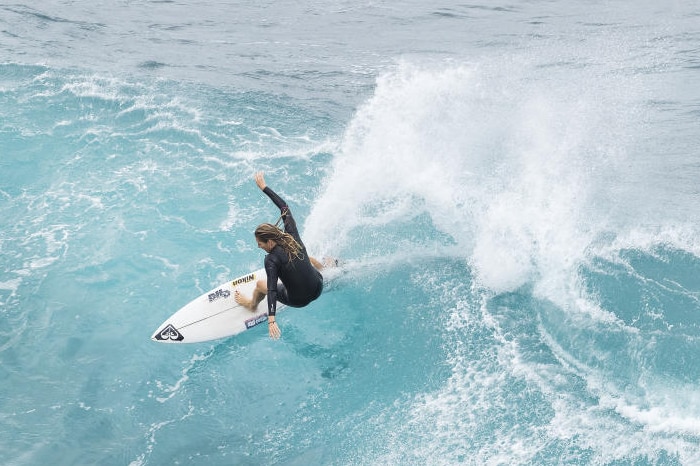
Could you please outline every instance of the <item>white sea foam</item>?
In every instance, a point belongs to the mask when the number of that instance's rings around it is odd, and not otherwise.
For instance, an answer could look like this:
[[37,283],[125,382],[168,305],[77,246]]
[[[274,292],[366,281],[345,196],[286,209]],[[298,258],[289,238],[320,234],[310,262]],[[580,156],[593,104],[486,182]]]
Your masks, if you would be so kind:
[[193,355],[186,366],[182,369],[180,378],[173,384],[168,384],[158,380],[155,381],[156,385],[162,396],[156,396],[155,398],[159,403],[164,403],[175,397],[183,386],[189,379],[189,373],[200,361],[204,361],[211,356],[211,353],[206,353],[202,354],[197,354]]
[[[651,248],[660,242],[669,242],[696,251],[696,232],[663,227],[645,233],[608,218],[619,207],[609,208],[611,200],[607,184],[624,164],[628,140],[618,135],[636,124],[634,108],[623,110],[628,102],[638,98],[636,84],[613,77],[601,80],[593,93],[580,82],[549,81],[534,84],[523,75],[494,63],[436,68],[402,63],[378,80],[373,97],[360,108],[344,134],[332,171],[306,223],[306,243],[321,251],[338,251],[365,259],[392,252],[380,249],[391,243],[401,244],[407,257],[431,245],[430,240],[406,241],[417,228],[433,228],[456,245],[445,249],[469,262],[479,287],[491,295],[515,290],[532,283],[535,296],[552,302],[582,326],[592,321],[612,331],[640,338],[639,330],[628,326],[583,290],[578,267],[609,249],[612,256],[625,244]],[[683,413],[675,403],[666,403],[661,395],[628,400],[614,383],[595,384],[600,374],[561,348],[553,338],[548,341],[564,366],[538,364],[523,358],[517,340],[499,329],[499,323],[484,309],[482,318],[496,336],[499,366],[486,367],[479,361],[467,361],[458,348],[462,341],[457,337],[452,376],[441,391],[414,399],[408,423],[402,418],[392,444],[398,450],[406,436],[415,439],[410,450],[381,455],[378,463],[430,460],[431,464],[454,464],[467,456],[475,464],[528,463],[548,447],[549,440],[568,442],[573,438],[581,448],[593,448],[598,461],[607,462],[643,455],[653,457],[662,449],[672,452],[684,449],[683,460],[694,461],[699,452],[683,439],[658,437],[658,433],[697,435],[695,414]],[[498,388],[512,386],[511,377],[527,381],[546,397],[555,414],[549,424],[502,430],[493,443],[464,450],[489,412],[512,409],[511,395]],[[585,380],[591,395],[601,400],[581,410],[582,394],[570,396],[572,374]],[[430,225],[412,226],[422,214],[430,217]],[[604,239],[610,227],[616,228],[612,244]],[[625,417],[624,421],[609,415],[611,410]],[[623,108],[610,112],[610,101]],[[422,438],[421,430],[430,431],[429,438]],[[379,239],[372,242],[362,240],[367,236]],[[381,241],[387,233],[392,241]],[[400,225],[395,234],[390,227]],[[615,441],[615,449],[605,447]]]
[[430,68],[404,63],[378,80],[374,96],[359,110],[345,134],[331,174],[306,223],[307,241],[324,250],[353,249],[349,242],[353,231],[404,222],[410,230],[410,219],[427,213],[436,229],[452,238],[464,251],[464,258],[470,262],[483,285],[497,291],[514,290],[538,274],[557,274],[576,265],[585,252],[601,221],[587,204],[591,183],[586,171],[597,164],[606,164],[607,148],[589,142],[594,131],[607,122],[599,117],[599,106],[571,96],[577,89],[526,89],[516,73],[506,75],[493,64]]
[[22,282],[22,279],[18,277],[18,278],[0,282],[0,289],[12,291],[13,293],[17,291]]

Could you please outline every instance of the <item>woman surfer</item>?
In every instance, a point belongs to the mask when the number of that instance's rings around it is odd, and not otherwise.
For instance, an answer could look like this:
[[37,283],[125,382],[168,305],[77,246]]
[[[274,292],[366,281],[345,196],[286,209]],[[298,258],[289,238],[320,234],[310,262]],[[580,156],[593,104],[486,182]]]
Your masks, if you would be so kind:
[[247,308],[254,311],[262,300],[267,296],[268,306],[268,324],[270,338],[277,339],[282,335],[276,320],[276,305],[277,301],[292,307],[303,307],[319,297],[323,289],[323,278],[319,270],[323,268],[320,262],[309,256],[301,239],[294,219],[285,201],[267,186],[262,171],[255,174],[256,184],[273,202],[280,210],[284,226],[284,231],[269,223],[260,224],[255,231],[255,236],[258,246],[267,253],[264,262],[267,279],[258,281],[250,299],[235,291],[235,301]]

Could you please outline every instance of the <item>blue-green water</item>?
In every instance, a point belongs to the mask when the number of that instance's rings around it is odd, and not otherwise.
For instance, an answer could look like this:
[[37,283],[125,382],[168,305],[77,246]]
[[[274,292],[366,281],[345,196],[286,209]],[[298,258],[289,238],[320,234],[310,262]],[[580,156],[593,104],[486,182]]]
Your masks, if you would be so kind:
[[[700,174],[700,10],[690,2],[525,2],[482,4],[406,2],[205,2],[167,1],[49,2],[0,5],[0,459],[7,465],[446,465],[463,464],[692,465],[700,462],[700,243],[697,178]],[[340,255],[348,272],[311,306],[279,314],[283,338],[272,342],[261,328],[213,343],[177,346],[152,343],[149,335],[172,312],[211,287],[260,266],[263,256],[251,237],[256,224],[277,219],[274,207],[257,189],[251,176],[258,169],[290,203],[302,226],[304,240],[314,255]]]

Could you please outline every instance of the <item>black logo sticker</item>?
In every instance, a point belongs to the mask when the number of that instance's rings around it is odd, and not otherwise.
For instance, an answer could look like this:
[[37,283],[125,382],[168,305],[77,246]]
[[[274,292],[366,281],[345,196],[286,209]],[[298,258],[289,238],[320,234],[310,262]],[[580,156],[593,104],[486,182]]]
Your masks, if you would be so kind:
[[177,330],[175,327],[170,324],[168,324],[160,333],[156,335],[155,339],[162,341],[166,341],[170,340],[175,341],[182,341],[184,338]]

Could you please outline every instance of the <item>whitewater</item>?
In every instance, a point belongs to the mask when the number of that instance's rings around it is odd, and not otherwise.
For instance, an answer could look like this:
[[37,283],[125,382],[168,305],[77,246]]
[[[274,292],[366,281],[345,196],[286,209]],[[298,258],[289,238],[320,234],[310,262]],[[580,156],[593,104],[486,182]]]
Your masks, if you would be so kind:
[[[49,1],[0,4],[0,456],[6,465],[593,465],[692,465],[700,463],[700,161],[700,9],[692,2],[615,1],[389,2],[121,0],[116,2]],[[259,223],[277,220],[277,211],[255,186],[252,175],[259,170],[292,207],[311,255],[341,257],[346,270],[314,304],[280,313],[281,340],[271,341],[262,327],[212,343],[173,346],[151,342],[150,335],[168,316],[195,297],[225,281],[261,267],[263,256],[251,233]]]

